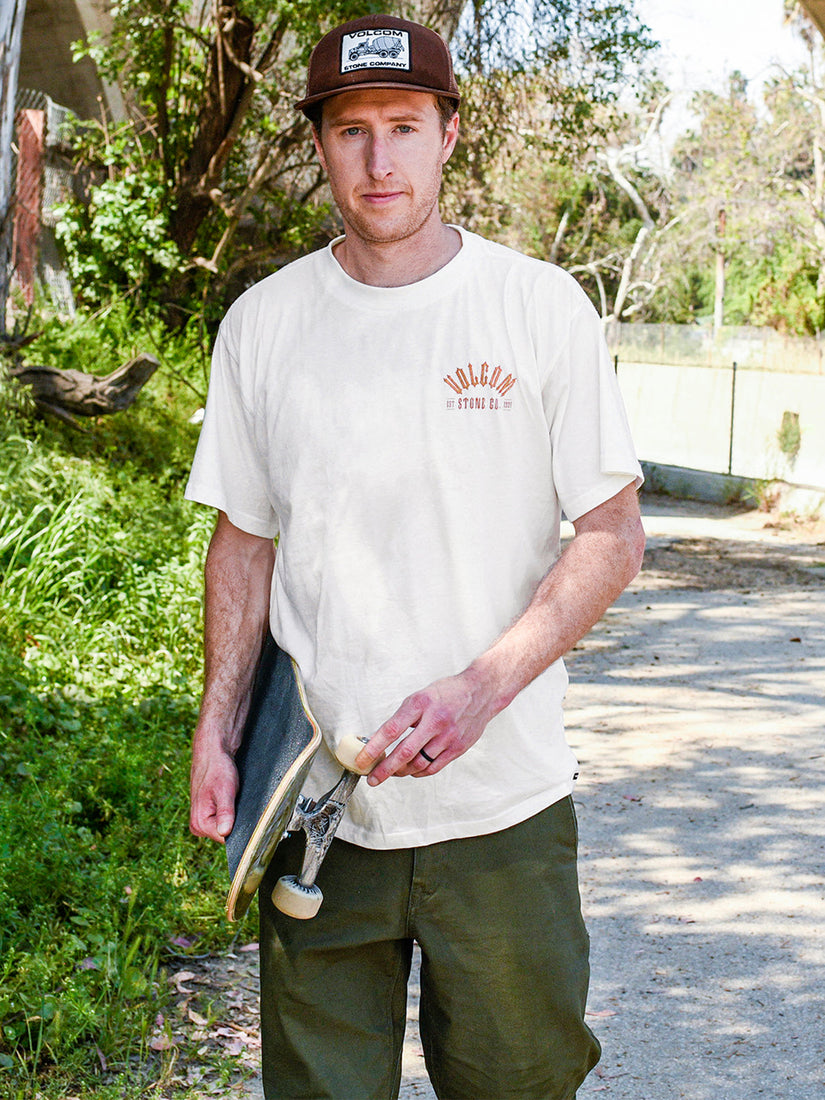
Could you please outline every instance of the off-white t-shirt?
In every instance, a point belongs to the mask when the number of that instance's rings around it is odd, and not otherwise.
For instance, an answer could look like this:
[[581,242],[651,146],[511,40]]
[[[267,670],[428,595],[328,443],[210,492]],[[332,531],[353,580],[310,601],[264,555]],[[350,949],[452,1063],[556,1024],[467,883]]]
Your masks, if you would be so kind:
[[[495,641],[529,602],[539,582],[558,556],[560,512],[575,520],[641,476],[597,314],[575,281],[561,270],[461,230],[462,248],[443,269],[407,287],[379,288],[359,283],[343,272],[330,247],[286,266],[242,295],[227,313],[217,338],[205,419],[186,496],[224,511],[234,525],[254,535],[279,538],[269,618],[276,642],[296,659],[327,746],[319,750],[306,792],[315,797],[332,786],[341,773],[330,752],[344,734],[371,735],[413,691],[461,670]],[[374,789],[359,783],[337,835],[368,848],[406,847],[497,831],[535,814],[571,791],[577,763],[564,737],[561,705],[568,678],[560,659],[515,698],[467,753],[433,777],[392,779]]]

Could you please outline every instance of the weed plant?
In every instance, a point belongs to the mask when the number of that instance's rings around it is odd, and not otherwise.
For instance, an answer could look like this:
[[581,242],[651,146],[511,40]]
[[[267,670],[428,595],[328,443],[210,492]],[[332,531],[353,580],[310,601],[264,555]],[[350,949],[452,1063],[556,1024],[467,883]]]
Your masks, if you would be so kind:
[[[174,941],[205,951],[228,940],[221,904],[225,872],[220,849],[192,839],[187,828],[188,747],[199,693],[202,565],[213,516],[181,498],[198,431],[189,423],[202,385],[200,350],[185,336],[164,344],[163,366],[132,410],[91,423],[86,431],[32,421],[0,390],[0,961],[0,1096],[66,1096],[102,1090],[105,1095],[136,1096],[163,1072],[147,1044],[167,996],[164,968]],[[82,322],[62,337],[53,325],[26,358],[87,368],[102,372],[147,346],[145,333],[134,334],[121,316]]]

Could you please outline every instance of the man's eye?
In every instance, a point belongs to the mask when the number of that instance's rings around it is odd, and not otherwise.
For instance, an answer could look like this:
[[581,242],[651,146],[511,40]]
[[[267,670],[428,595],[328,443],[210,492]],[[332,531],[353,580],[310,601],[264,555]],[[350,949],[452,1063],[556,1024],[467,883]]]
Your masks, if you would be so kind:
[[411,126],[404,124],[398,126],[398,131],[402,133],[412,133],[413,129]]

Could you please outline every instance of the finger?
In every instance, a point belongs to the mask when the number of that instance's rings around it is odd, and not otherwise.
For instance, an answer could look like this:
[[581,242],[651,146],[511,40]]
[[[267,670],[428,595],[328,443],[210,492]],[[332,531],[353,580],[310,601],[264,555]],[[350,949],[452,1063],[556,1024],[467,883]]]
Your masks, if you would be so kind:
[[418,776],[433,776],[442,770],[452,761],[459,757],[462,754],[448,749],[439,753],[425,771],[420,772]]
[[436,758],[433,752],[433,744],[431,742],[419,750],[407,766],[399,768],[394,774],[398,777],[405,776],[417,776],[428,774],[430,766],[434,763]]
[[399,770],[394,774],[398,777],[406,775],[416,778],[428,777],[437,774],[453,760],[462,754],[452,746],[446,743],[442,748],[438,741],[434,740],[426,744],[413,760],[410,766],[405,770]]
[[368,783],[374,786],[393,776],[416,775],[433,765],[420,755],[420,749],[428,743],[429,735],[425,730],[413,728],[406,737],[401,740],[383,762],[375,767],[368,778]]
[[[430,693],[429,689],[411,697],[416,717],[410,724],[411,730],[395,747],[383,763],[376,767],[372,773],[378,783],[392,775],[413,774],[432,766],[432,762],[419,755],[422,749],[434,759],[450,749],[450,760],[461,754],[459,728],[452,710]],[[406,718],[402,705],[399,714]],[[451,746],[456,746],[456,751],[452,751]]]
[[234,792],[217,790],[198,795],[193,800],[190,821],[190,830],[196,835],[206,837],[222,844],[225,838],[231,831],[234,824]]
[[205,837],[221,844],[225,843],[225,838],[231,831],[234,820],[234,814],[227,814],[223,812],[220,816],[216,814],[209,814],[201,823],[201,827],[193,831],[198,835]]
[[366,772],[374,767],[388,748],[392,744],[406,731],[415,725],[422,718],[423,707],[417,697],[413,696],[403,702],[399,708],[373,735],[356,758],[356,766]]
[[223,809],[216,814],[216,827],[219,841],[230,834],[234,825],[234,821],[235,817],[234,810],[227,809]]
[[206,837],[220,844],[225,844],[225,835],[223,835],[219,832],[213,827],[209,832],[205,834]]
[[190,818],[190,831],[196,836],[202,837],[222,842],[223,838],[217,831],[215,814],[212,812],[202,813],[198,807],[195,807]]

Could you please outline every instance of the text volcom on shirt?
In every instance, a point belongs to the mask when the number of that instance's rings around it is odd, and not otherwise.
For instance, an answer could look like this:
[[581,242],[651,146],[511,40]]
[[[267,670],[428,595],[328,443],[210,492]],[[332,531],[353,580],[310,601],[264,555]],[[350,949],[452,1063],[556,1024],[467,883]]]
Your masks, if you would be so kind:
[[[512,400],[505,397],[518,381],[509,371],[506,375],[500,365],[492,369],[485,360],[477,371],[470,362],[465,370],[460,368],[453,374],[442,379],[455,393],[459,395],[458,399],[450,397],[447,401],[447,409],[507,410],[512,408]],[[491,393],[478,393],[479,387],[483,390],[488,389]],[[465,396],[470,391],[474,391],[472,396]]]

